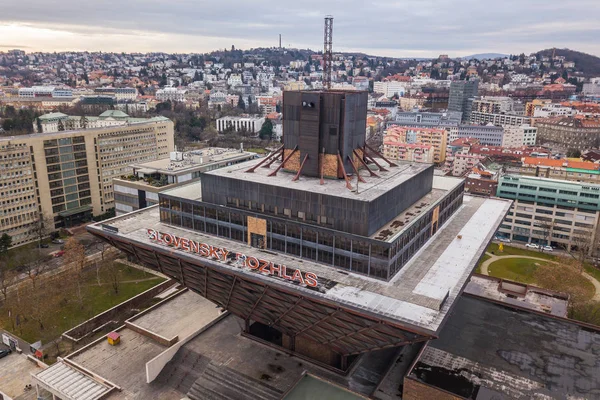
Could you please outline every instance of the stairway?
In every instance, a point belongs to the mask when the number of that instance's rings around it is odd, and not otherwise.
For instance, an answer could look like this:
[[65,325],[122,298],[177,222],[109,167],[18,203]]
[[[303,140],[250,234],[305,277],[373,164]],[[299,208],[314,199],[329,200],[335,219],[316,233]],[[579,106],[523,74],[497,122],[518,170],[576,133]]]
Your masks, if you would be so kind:
[[167,385],[183,393],[188,392],[195,382],[203,373],[210,361],[211,360],[195,352],[182,347],[173,358],[162,370],[156,381],[162,384]]
[[262,382],[224,366],[220,366],[210,362],[202,374],[193,384],[187,395],[192,400],[280,400],[283,394],[283,392]]

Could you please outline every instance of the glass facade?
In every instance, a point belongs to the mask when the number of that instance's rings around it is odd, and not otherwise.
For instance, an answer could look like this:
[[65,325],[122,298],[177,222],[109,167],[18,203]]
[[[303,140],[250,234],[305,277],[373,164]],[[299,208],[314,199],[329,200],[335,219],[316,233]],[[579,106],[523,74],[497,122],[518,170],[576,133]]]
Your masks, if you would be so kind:
[[[248,216],[263,219],[267,226],[266,249],[314,261],[322,264],[384,280],[388,280],[404,266],[410,259],[462,204],[464,183],[442,198],[425,213],[416,218],[400,233],[390,241],[383,241],[299,222],[294,220],[271,215],[160,194],[160,216],[161,222],[245,243],[248,243]],[[437,209],[437,222],[433,221]]]

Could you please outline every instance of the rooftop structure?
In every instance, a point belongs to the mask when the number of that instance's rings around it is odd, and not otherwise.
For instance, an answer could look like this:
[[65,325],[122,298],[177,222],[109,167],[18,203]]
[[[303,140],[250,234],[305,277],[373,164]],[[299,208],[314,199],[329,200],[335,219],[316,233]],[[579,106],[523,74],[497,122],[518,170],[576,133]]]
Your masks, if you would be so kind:
[[465,289],[465,293],[485,298],[502,303],[539,312],[547,313],[554,316],[566,318],[568,313],[569,299],[569,295],[529,285],[497,278],[486,275],[474,274],[470,279]]
[[448,398],[452,395],[468,399],[528,399],[537,398],[560,399],[572,398],[599,399],[600,367],[596,354],[600,333],[597,328],[542,313],[526,311],[505,303],[495,303],[469,296],[463,296],[457,303],[453,316],[443,328],[439,339],[429,343],[419,356],[404,382],[404,398],[418,399]]
[[147,266],[160,270],[243,320],[243,333],[332,370],[347,372],[360,355],[434,339],[511,203],[505,200],[463,197],[464,183],[460,178],[434,177],[431,165],[390,162],[364,144],[364,123],[360,106],[363,96],[366,115],[366,94],[331,91],[284,93],[287,120],[283,146],[259,162],[251,161],[203,173],[200,181],[159,193],[159,205],[88,226],[89,232],[98,235]]
[[117,215],[147,207],[158,203],[158,193],[164,190],[171,189],[194,180],[198,180],[202,172],[235,164],[256,158],[257,154],[239,149],[211,148],[186,152],[171,152],[170,156],[153,161],[132,165],[132,174],[122,176],[113,180],[115,195],[115,206]]

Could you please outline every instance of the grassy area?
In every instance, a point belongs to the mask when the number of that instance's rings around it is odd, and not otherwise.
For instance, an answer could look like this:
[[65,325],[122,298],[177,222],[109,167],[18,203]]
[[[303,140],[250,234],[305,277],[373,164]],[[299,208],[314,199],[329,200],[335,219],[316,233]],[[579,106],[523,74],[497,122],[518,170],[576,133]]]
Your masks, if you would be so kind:
[[[573,302],[584,302],[592,298],[595,292],[595,288],[591,282],[581,275],[577,269],[570,265],[564,265],[551,263],[523,258],[508,258],[498,260],[490,264],[489,269],[489,275],[491,276],[533,285],[552,290],[562,292],[569,293]],[[597,271],[599,277],[600,271]]]
[[492,276],[515,281],[530,284],[535,283],[534,274],[538,267],[539,261],[528,259],[510,258],[508,259],[501,259],[491,263],[488,268],[489,275]]
[[503,252],[499,252],[498,248],[498,244],[492,242],[488,247],[486,251],[499,256],[506,255],[521,255],[539,258],[542,258],[555,261],[559,258],[547,252],[543,252],[536,250],[523,249],[506,245],[504,245]]
[[[105,271],[97,274],[95,270],[85,272],[83,277],[81,286],[83,301],[83,306],[79,303],[76,285],[73,279],[66,277],[48,282],[43,290],[39,289],[40,299],[29,304],[22,300],[19,305],[15,301],[0,307],[0,326],[12,331],[26,341],[33,342],[41,339],[44,343],[57,338],[60,334],[78,324],[164,281],[164,279],[140,270],[121,264],[117,264],[119,280],[120,281],[118,293],[115,292],[113,287],[110,283],[112,277]],[[16,319],[9,319],[7,310],[10,306],[12,313],[19,313],[19,326],[14,326]],[[38,320],[31,316],[35,313],[42,315],[43,330]],[[98,277],[101,282],[98,286]]]
[[600,270],[587,263],[584,264],[584,269],[586,273],[587,273],[593,277],[600,282]]

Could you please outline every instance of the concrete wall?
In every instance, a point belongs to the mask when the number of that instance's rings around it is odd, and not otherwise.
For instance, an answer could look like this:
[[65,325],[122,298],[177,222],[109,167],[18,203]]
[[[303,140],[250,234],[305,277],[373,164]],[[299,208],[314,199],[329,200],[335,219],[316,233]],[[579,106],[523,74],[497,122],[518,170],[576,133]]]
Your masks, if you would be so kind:
[[97,315],[90,319],[62,334],[63,337],[77,344],[81,340],[86,337],[96,329],[101,326],[112,320],[124,312],[139,307],[155,296],[176,283],[172,280],[168,280],[124,302],[119,304],[108,310],[102,313]]
[[187,337],[176,343],[146,363],[146,375],[147,383],[151,383],[155,380],[166,365],[172,359],[182,346],[198,335],[211,327],[229,314],[228,312],[225,312],[209,323]]

